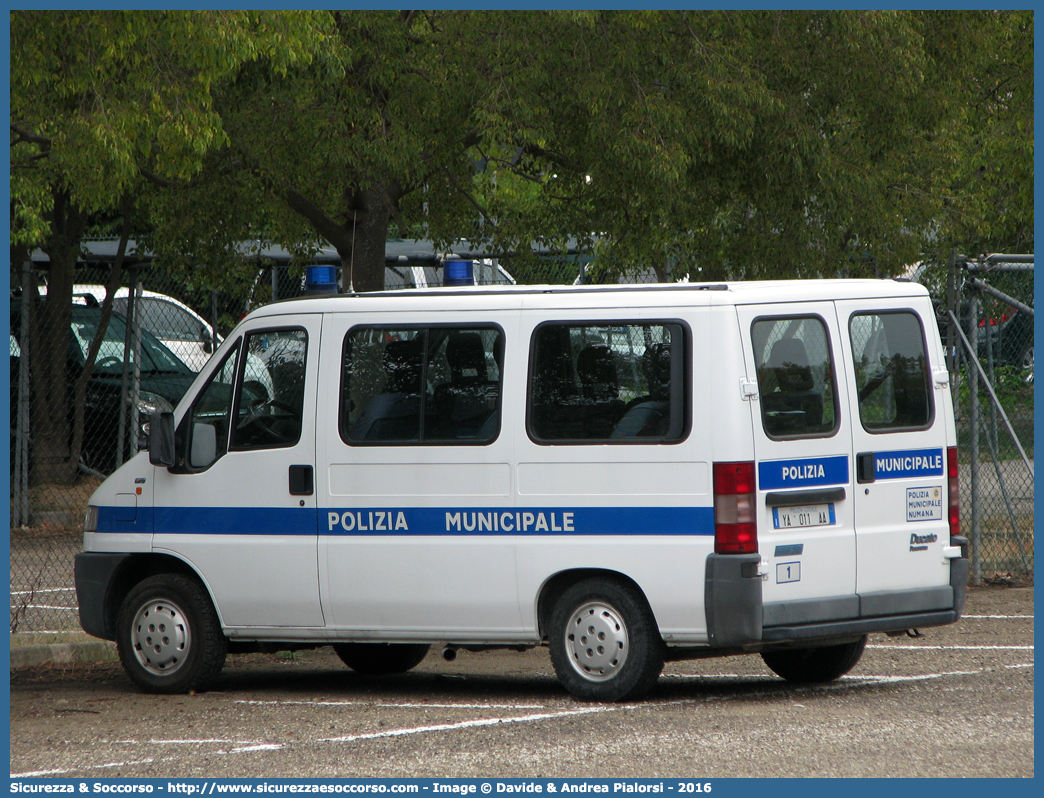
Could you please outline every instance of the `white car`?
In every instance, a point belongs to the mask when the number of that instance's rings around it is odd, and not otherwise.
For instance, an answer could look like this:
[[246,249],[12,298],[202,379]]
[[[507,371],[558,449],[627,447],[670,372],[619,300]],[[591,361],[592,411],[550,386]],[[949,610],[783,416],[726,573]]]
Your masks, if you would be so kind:
[[[211,324],[186,304],[170,296],[154,291],[144,290],[135,303],[135,314],[142,326],[157,338],[194,372],[200,372],[223,339],[216,335]],[[246,381],[253,380],[263,386],[269,397],[273,396],[273,384],[271,376],[263,361],[253,354],[248,357],[246,365]],[[84,305],[91,296],[100,304],[106,296],[106,286],[97,284],[76,284],[73,290],[73,301]],[[113,303],[114,311],[127,316],[130,289],[122,287],[117,290]],[[40,288],[41,293],[46,293],[45,287]]]

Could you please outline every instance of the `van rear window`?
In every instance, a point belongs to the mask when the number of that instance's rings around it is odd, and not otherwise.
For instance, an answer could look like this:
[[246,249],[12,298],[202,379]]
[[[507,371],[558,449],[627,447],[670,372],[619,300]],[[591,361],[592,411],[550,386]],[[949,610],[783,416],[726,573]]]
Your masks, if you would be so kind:
[[340,408],[340,436],[349,445],[484,444],[495,440],[499,433],[504,342],[503,331],[494,326],[432,326],[428,327],[363,327],[350,330],[344,342]]
[[530,437],[538,443],[671,443],[683,439],[689,427],[686,397],[688,346],[683,325],[676,323],[622,321],[618,322],[550,323],[537,327],[532,340],[527,420]]
[[918,315],[908,312],[854,314],[850,321],[850,335],[854,358],[860,420],[866,430],[872,432],[885,432],[927,427],[932,419],[931,392],[923,329]]
[[838,429],[838,418],[835,405],[834,367],[826,328],[821,318],[807,316],[766,318],[755,320],[752,326],[752,339],[756,361],[762,420],[765,431],[772,438],[819,437],[832,435]]

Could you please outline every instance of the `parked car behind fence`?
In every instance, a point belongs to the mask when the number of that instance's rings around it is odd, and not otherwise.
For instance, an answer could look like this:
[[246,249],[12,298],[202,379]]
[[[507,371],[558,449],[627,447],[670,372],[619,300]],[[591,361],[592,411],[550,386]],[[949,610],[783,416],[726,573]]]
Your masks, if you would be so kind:
[[[114,311],[102,341],[87,388],[81,461],[89,468],[107,473],[114,468],[118,460],[119,418],[127,336],[127,321],[122,314]],[[144,435],[144,426],[152,412],[172,410],[195,378],[195,373],[148,330],[142,330],[141,339],[140,378],[137,394],[139,426],[135,433],[141,439]],[[99,326],[102,310],[93,304],[74,304],[70,329],[67,368],[69,392],[85,366],[87,352]],[[21,299],[12,298],[10,309],[11,358],[10,365],[12,409],[16,408],[22,348],[21,335]],[[25,433],[32,437],[33,431],[55,420],[31,418],[30,427]],[[11,413],[12,438],[16,428],[16,413]],[[68,402],[70,421],[73,413],[73,401]]]

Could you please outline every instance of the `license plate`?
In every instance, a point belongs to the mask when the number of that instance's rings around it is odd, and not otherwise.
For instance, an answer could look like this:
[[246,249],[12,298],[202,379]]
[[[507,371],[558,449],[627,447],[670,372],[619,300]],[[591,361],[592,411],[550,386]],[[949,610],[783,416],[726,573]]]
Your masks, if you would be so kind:
[[823,504],[773,508],[773,521],[775,529],[782,529],[803,528],[832,525],[836,523],[833,503]]

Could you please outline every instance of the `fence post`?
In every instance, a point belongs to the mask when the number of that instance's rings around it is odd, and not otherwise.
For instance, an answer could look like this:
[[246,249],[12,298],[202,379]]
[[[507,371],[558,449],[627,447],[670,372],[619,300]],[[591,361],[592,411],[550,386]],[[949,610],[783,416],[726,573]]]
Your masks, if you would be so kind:
[[211,334],[211,355],[218,349],[218,306],[217,289],[211,289],[211,323],[212,327]]
[[[139,418],[139,412],[141,369],[141,347],[142,329],[138,318],[140,314],[136,312],[130,324],[133,330],[133,377],[130,401],[129,449],[130,457],[137,453],[139,445],[138,431],[140,427]],[[142,284],[135,273],[135,286],[133,290],[136,305],[140,300],[143,292]]]
[[136,281],[136,268],[132,266],[130,270],[127,311],[125,317],[125,334],[119,403],[118,425],[116,455],[116,468],[123,464],[126,449],[129,381],[130,357],[132,342],[132,321],[134,317],[135,305],[135,299],[133,287]]
[[32,294],[30,287],[33,276],[31,259],[23,264],[20,333],[21,338],[19,364],[16,431],[15,492],[12,503],[14,513],[13,526],[28,526],[30,522],[28,488],[30,464],[29,453],[30,421],[30,376],[29,369],[30,347],[30,319]]
[[951,249],[948,262],[947,287],[946,291],[947,313],[946,338],[945,342],[946,352],[946,364],[951,377],[950,382],[951,400],[955,405],[957,401],[957,379],[959,368],[957,353],[957,337],[952,317],[960,318],[956,300],[956,249]]
[[[972,584],[977,585],[981,584],[981,524],[979,472],[979,418],[980,406],[979,399],[978,370],[968,366],[967,373],[970,397],[969,426],[970,441],[969,445],[970,463],[972,566]],[[978,339],[978,327],[979,299],[977,294],[973,294],[969,303],[968,335],[970,352],[969,357],[974,357],[977,351]]]

